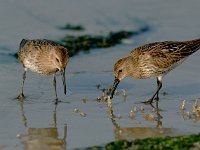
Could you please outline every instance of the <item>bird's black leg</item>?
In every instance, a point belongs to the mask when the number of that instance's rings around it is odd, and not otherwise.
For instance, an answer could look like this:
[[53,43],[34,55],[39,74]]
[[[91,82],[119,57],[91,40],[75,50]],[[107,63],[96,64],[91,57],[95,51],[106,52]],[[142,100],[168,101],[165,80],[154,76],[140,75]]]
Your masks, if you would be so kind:
[[150,105],[153,101],[155,97],[156,95],[157,97],[156,98],[157,102],[159,99],[158,95],[160,90],[162,86],[162,79],[159,79],[157,76],[157,90],[156,91],[151,98],[152,99],[148,99],[150,100],[143,102],[146,103],[150,103]]
[[152,103],[155,97],[156,95],[157,97],[156,98],[157,102],[159,100],[159,96],[158,95],[160,90],[162,86],[162,81],[157,78],[157,89],[155,93],[154,94],[150,100],[149,98],[149,102]]
[[56,74],[54,74],[53,77],[53,84],[55,92],[55,98],[56,96],[55,103],[56,105],[58,102],[57,94],[56,85]]
[[27,68],[24,68],[24,74],[23,72],[22,82],[21,93],[18,95],[17,99],[23,100],[25,97],[23,93],[24,83],[26,78],[26,74]]
[[[157,87],[158,89],[160,85],[161,83],[161,85],[160,89],[162,87],[162,83],[157,77]],[[158,102],[159,98],[159,89],[156,95],[155,100],[157,100]]]

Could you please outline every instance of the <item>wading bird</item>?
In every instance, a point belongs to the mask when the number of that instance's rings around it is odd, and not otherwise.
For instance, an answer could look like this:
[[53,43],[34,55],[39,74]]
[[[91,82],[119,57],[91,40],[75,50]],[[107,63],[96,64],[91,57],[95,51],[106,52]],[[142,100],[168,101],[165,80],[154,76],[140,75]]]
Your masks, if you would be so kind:
[[66,48],[55,42],[48,40],[44,39],[40,39],[32,40],[23,39],[20,44],[20,48],[18,54],[18,56],[19,62],[23,65],[24,69],[22,84],[21,92],[17,98],[20,99],[24,99],[25,97],[23,91],[24,86],[24,82],[26,78],[26,73],[27,69],[29,69],[34,72],[38,73],[41,75],[45,76],[49,75],[53,75],[53,82],[55,93],[56,100],[55,103],[57,104],[58,102],[56,86],[56,72],[60,71],[61,73],[64,88],[64,92],[66,95],[66,89],[65,72],[65,68],[69,60],[68,52]]
[[159,92],[162,86],[162,79],[166,74],[177,66],[181,63],[189,56],[200,48],[200,39],[197,39],[193,40],[180,42],[174,41],[169,41],[150,43],[134,49],[131,52],[128,56],[122,58],[117,61],[114,66],[114,72],[115,78],[113,87],[111,93],[111,98],[113,98],[114,93],[120,81],[126,77],[130,77],[136,79],[144,79],[153,77],[157,78],[157,89],[153,95],[146,103],[152,103],[154,99],[159,100]]

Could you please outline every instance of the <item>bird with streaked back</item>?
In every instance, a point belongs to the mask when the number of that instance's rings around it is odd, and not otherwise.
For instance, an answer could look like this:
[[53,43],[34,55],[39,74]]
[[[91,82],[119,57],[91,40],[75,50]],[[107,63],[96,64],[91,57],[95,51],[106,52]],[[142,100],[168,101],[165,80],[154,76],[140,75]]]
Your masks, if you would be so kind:
[[130,77],[136,79],[143,79],[150,78],[154,77],[157,78],[157,89],[151,98],[147,101],[144,102],[147,103],[152,103],[154,99],[159,100],[159,92],[162,86],[162,78],[169,72],[184,61],[186,58],[195,52],[200,48],[200,39],[197,39],[193,40],[180,42],[174,41],[170,41],[158,42],[146,44],[135,49],[131,51],[129,55],[122,58],[117,61],[114,66],[114,72],[115,78],[113,86],[111,93],[111,98],[113,98],[113,96],[118,85],[121,80],[127,77]]

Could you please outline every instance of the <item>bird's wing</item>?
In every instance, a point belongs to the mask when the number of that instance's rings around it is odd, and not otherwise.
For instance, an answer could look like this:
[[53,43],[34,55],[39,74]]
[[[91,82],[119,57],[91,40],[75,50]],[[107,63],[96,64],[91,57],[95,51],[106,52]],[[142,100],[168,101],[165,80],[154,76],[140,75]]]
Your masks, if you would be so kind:
[[[200,41],[199,39],[197,40],[188,41],[182,42],[175,42],[171,41],[159,42],[147,44],[141,47],[136,48],[137,53],[139,53],[143,55],[144,53],[148,53],[152,61],[153,65],[154,65],[160,68],[167,68],[187,57],[196,51],[200,48]],[[133,53],[134,51],[130,52]]]
[[192,40],[194,41],[178,42],[162,42],[154,49],[150,50],[150,53],[149,53],[152,58],[153,62],[153,64],[159,67],[160,68],[167,68],[172,66],[176,63],[186,58],[190,55],[196,51],[200,48],[200,40]]

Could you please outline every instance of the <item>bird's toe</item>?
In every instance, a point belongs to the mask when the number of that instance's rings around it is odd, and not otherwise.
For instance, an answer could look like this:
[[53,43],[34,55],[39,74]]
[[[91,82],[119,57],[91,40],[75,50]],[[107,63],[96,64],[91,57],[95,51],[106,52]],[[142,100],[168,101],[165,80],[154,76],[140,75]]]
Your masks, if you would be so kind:
[[15,98],[19,100],[24,100],[25,98],[24,94],[22,93],[21,93]]
[[148,104],[152,104],[154,102],[150,99],[145,101],[144,101],[141,103]]

